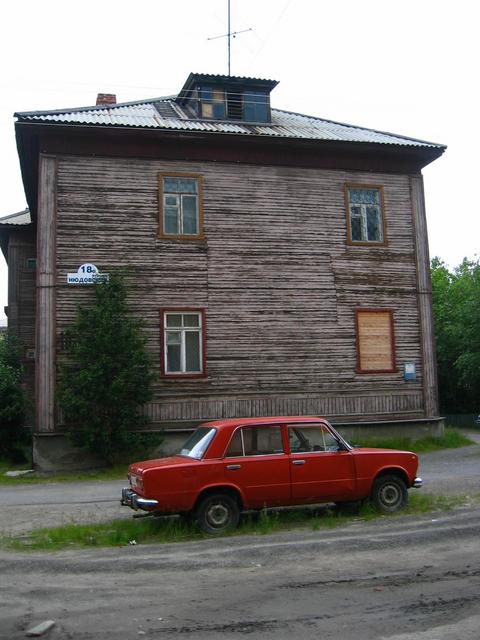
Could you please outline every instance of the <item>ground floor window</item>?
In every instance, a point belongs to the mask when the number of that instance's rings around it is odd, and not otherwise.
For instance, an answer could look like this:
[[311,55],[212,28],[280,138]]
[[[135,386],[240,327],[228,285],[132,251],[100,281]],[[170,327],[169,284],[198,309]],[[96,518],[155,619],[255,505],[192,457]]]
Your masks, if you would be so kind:
[[162,359],[162,374],[166,376],[205,376],[205,310],[177,309],[170,309],[161,311],[162,341],[163,350]]
[[356,309],[357,368],[358,373],[387,373],[396,371],[395,352],[394,324],[393,311],[381,309]]

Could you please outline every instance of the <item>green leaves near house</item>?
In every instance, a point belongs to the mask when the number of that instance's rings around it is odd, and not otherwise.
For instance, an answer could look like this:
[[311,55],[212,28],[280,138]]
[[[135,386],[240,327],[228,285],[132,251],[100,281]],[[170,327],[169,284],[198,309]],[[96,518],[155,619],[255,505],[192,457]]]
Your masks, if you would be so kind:
[[22,386],[22,367],[20,359],[20,347],[17,341],[8,334],[0,339],[0,458],[4,458],[14,462],[23,462],[25,458],[23,448],[28,440],[28,434],[23,428],[25,416],[27,411],[27,398]]
[[142,412],[143,405],[151,399],[151,387],[154,376],[140,321],[133,317],[128,307],[125,275],[113,272],[107,282],[102,282],[94,286],[94,297],[91,305],[78,307],[75,322],[65,333],[66,357],[61,365],[58,392],[58,400],[66,427],[73,444],[85,448],[109,464],[113,464],[124,451],[133,452],[142,447],[144,436],[134,431],[145,424],[146,420]]
[[451,271],[440,258],[433,258],[432,263],[432,293],[436,340],[439,389],[441,411],[445,413],[478,413],[480,409],[480,261],[464,259],[462,263]]

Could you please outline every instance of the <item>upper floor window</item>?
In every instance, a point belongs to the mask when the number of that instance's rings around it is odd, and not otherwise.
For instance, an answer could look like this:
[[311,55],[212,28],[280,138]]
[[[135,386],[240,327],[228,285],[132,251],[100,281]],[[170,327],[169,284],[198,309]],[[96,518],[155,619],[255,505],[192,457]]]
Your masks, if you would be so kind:
[[197,311],[193,310],[173,310],[162,310],[162,337],[163,347],[162,370],[163,375],[196,376],[205,376],[205,315],[204,310]]
[[194,239],[203,237],[202,222],[201,193],[201,177],[197,175],[183,174],[161,174],[159,179],[160,197],[160,237],[164,237],[184,239]]
[[386,227],[384,214],[383,187],[379,186],[361,185],[346,184],[345,193],[347,216],[347,239],[349,244],[353,244],[368,245],[372,244],[386,246]]

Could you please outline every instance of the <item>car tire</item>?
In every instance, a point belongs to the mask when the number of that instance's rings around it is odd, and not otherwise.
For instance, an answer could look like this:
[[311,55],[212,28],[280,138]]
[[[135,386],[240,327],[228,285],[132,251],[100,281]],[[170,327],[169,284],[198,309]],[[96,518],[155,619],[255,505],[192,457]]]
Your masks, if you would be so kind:
[[408,501],[408,492],[405,482],[399,477],[395,475],[384,475],[376,479],[373,484],[370,499],[373,505],[382,513],[393,513],[402,510],[406,505]]
[[224,493],[208,495],[200,501],[195,511],[195,515],[198,526],[205,532],[211,535],[216,535],[224,533],[237,527],[240,519],[240,511],[238,501]]

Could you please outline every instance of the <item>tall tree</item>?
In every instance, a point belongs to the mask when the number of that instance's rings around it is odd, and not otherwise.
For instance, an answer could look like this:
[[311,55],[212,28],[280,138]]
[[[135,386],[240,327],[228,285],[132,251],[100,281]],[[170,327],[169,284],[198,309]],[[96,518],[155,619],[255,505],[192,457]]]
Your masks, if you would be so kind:
[[67,361],[62,365],[58,391],[58,398],[68,432],[74,444],[86,448],[110,464],[114,462],[117,455],[140,446],[142,438],[134,430],[146,423],[141,408],[151,397],[151,387],[153,376],[150,359],[146,350],[146,339],[142,334],[140,322],[132,317],[128,309],[125,276],[113,273],[107,282],[95,284],[93,303],[89,306],[79,307],[74,325],[66,332]]
[[433,258],[432,263],[432,280],[433,308],[435,323],[440,400],[442,411],[450,413],[459,412],[478,412],[480,403],[480,262],[466,259],[452,271],[438,258]]

